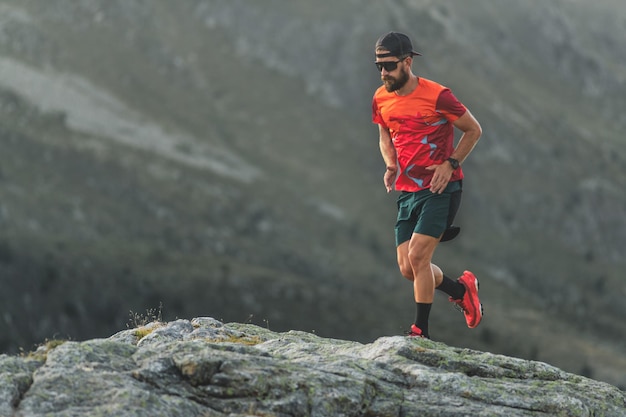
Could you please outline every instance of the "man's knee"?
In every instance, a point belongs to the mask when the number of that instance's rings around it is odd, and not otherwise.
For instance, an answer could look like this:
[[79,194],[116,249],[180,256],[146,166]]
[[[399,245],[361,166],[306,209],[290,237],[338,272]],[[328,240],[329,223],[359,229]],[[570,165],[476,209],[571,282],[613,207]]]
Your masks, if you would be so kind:
[[412,281],[414,276],[414,274],[413,269],[406,253],[402,254],[399,254],[397,261],[400,272],[405,278]]
[[402,262],[404,263],[399,263],[399,268],[402,276],[411,281],[413,281],[414,277],[414,273],[412,268],[409,262]]
[[432,255],[423,250],[417,248],[414,250],[410,250],[408,255],[408,259],[412,269],[418,269],[430,264],[431,259]]
[[401,274],[407,279],[411,281],[413,280],[414,274],[411,264],[408,257],[409,245],[409,240],[398,245],[397,250],[397,261]]
[[413,269],[427,267],[425,266],[430,266],[432,257],[438,242],[438,239],[425,235],[419,235],[415,234],[412,239],[408,249],[408,255],[407,257]]

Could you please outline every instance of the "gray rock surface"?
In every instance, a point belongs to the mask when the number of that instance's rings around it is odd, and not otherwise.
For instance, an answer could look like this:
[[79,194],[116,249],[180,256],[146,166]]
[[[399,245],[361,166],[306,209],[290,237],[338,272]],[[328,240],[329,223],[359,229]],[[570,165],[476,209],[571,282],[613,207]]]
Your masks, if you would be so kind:
[[165,323],[154,322],[142,327],[123,331],[108,338],[43,346],[29,355],[0,357],[0,416],[23,417],[150,416],[212,417],[275,416],[510,416],[626,416],[626,394],[614,386],[568,373],[547,364],[449,346],[429,340],[397,336],[381,338],[369,344],[323,338],[304,332],[277,333],[257,326],[236,323],[224,324],[212,318],[196,318]]

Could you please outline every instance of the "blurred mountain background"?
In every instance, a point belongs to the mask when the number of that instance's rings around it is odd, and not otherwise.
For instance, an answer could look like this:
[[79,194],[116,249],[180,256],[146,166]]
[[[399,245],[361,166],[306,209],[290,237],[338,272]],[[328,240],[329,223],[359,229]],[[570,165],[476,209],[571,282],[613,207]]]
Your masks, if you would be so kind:
[[393,234],[396,194],[385,194],[376,130],[370,119],[371,97],[380,80],[373,63],[373,45],[380,35],[392,29],[408,33],[423,56],[414,61],[414,72],[449,86],[481,122],[485,134],[466,163],[465,197],[457,223],[464,229],[458,239],[441,245],[434,260],[452,277],[470,268],[480,279],[486,319],[473,331],[442,294],[437,295],[432,317],[432,337],[447,344],[548,362],[564,369],[626,388],[626,252],[626,47],[626,4],[619,0],[501,0],[383,0],[379,1],[207,0],[1,0],[0,9],[0,352],[15,353],[48,339],[105,337],[125,327],[133,313],[160,311],[165,319],[211,316],[224,321],[250,322],[278,331],[296,329],[315,332],[321,336],[364,341],[404,332],[414,318],[411,284],[397,272]]

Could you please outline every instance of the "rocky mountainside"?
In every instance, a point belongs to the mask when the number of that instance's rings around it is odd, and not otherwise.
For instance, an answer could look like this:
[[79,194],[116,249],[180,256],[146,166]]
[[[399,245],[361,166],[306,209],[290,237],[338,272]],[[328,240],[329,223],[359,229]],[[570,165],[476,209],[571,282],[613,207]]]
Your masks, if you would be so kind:
[[27,356],[0,355],[0,415],[9,417],[66,416],[182,416],[224,417],[253,416],[291,417],[308,416],[328,417],[349,416],[507,416],[511,417],[552,416],[622,417],[626,415],[626,394],[611,385],[567,373],[548,364],[448,346],[425,339],[396,336],[381,338],[368,344],[319,337],[310,333],[295,331],[278,333],[253,325],[225,324],[210,317],[164,323],[157,322],[118,333],[108,338],[46,346]]
[[415,61],[415,72],[450,86],[481,122],[485,135],[467,162],[464,200],[458,221],[464,232],[437,252],[436,262],[452,277],[469,268],[479,276],[487,318],[476,331],[467,330],[462,317],[439,296],[433,312],[432,337],[446,344],[547,362],[565,370],[626,387],[626,324],[625,283],[626,211],[626,152],[622,133],[626,125],[626,51],[621,46],[626,20],[626,5],[616,0],[555,0],[550,2],[415,0],[293,2],[285,0],[189,0],[184,2],[127,0],[0,0],[0,351],[14,353],[50,338],[84,340],[115,332],[128,320],[129,313],[162,307],[167,318],[211,315],[225,321],[251,322],[278,330],[296,329],[364,343],[402,333],[414,317],[410,287],[397,272],[393,245],[394,195],[386,195],[381,184],[382,165],[369,112],[371,94],[380,83],[373,64],[372,45],[380,34],[393,29],[409,33],[424,56]]

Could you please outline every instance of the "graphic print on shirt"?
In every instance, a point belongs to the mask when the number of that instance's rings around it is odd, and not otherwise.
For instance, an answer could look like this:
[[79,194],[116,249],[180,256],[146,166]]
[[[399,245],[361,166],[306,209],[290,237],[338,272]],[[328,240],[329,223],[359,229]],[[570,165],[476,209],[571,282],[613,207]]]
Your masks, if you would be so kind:
[[393,117],[389,119],[399,127],[394,133],[392,139],[397,150],[399,166],[401,167],[403,176],[399,178],[401,182],[405,178],[414,182],[419,189],[428,188],[432,179],[433,173],[425,168],[439,163],[446,158],[448,130],[444,125],[449,124],[447,120],[437,113],[425,117],[419,112],[413,117]]
[[[411,164],[413,165],[408,166],[404,172],[404,176],[405,175],[416,183],[420,188],[424,188],[424,179],[420,178],[416,178],[411,175],[411,170],[415,169],[415,164]],[[433,143],[429,143],[428,140],[428,136],[426,136],[421,142],[422,144],[430,146],[431,152],[430,151],[430,156],[431,160],[434,153],[437,148],[437,145]]]

